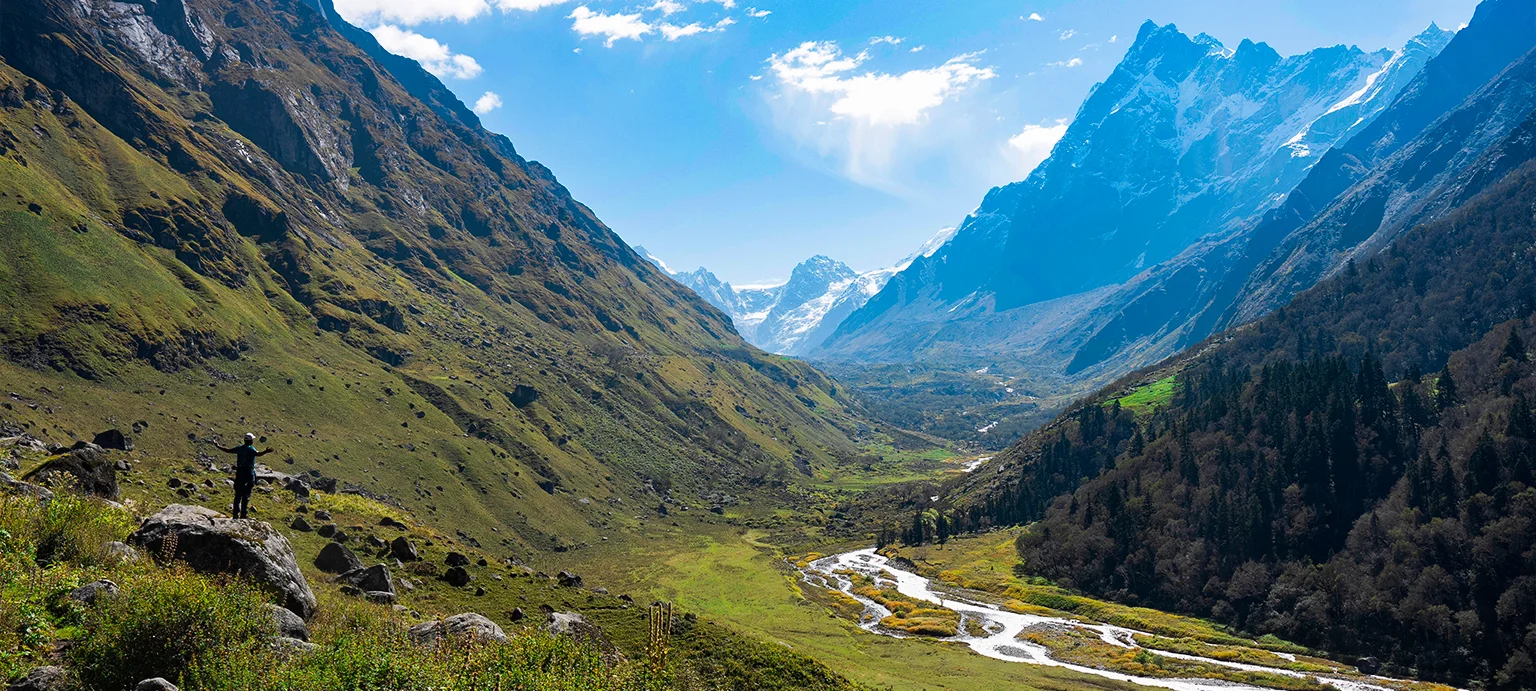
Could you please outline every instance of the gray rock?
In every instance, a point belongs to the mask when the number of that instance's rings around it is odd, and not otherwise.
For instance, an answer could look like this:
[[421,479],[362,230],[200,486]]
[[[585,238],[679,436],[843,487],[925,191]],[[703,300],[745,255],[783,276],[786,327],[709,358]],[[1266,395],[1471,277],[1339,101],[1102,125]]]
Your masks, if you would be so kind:
[[[321,526],[316,532],[321,537],[330,538],[337,534],[339,528],[334,524],[327,524]],[[317,511],[316,516],[317,520],[325,520],[318,514],[322,513]]]
[[140,556],[137,550],[123,542],[118,542],[114,541],[103,544],[103,553],[107,560],[122,563],[127,563],[136,562]]
[[470,582],[471,578],[467,571],[462,567],[456,566],[448,569],[442,577],[442,580],[455,587],[461,587],[465,586]]
[[0,473],[0,492],[36,499],[45,503],[51,501],[53,495],[52,491],[42,486],[17,480],[5,473]]
[[363,565],[359,558],[349,549],[337,542],[329,542],[322,549],[314,561],[315,567],[327,573],[342,574],[361,569]]
[[7,691],[62,691],[70,686],[70,680],[67,672],[64,668],[56,666],[44,666],[35,668],[19,679],[13,682],[7,687]]
[[419,560],[420,556],[418,551],[414,544],[409,541],[405,536],[399,536],[392,541],[390,547],[392,556],[403,562],[407,562]]
[[301,516],[297,516],[290,524],[290,528],[296,531],[303,532],[310,532],[314,530],[311,525]]
[[596,648],[607,663],[613,664],[624,659],[623,655],[609,639],[601,628],[587,621],[581,614],[574,612],[560,612],[548,611],[544,630],[555,635],[568,636]]
[[297,497],[306,498],[310,496],[310,486],[304,481],[297,478],[292,478],[283,488],[291,492]]
[[394,582],[387,566],[379,564],[370,567],[353,569],[336,577],[335,582],[354,586],[366,592],[386,592],[393,595],[395,591]]
[[315,520],[328,521],[332,519],[331,514],[325,510],[321,509],[315,511],[313,515],[317,519]]
[[557,575],[557,579],[560,586],[565,587],[582,587],[583,581],[581,576],[562,570]]
[[179,691],[178,687],[173,684],[164,678],[156,677],[155,678],[147,679],[140,681],[135,687],[134,691]]
[[88,583],[75,589],[68,594],[68,598],[87,606],[93,605],[99,601],[116,597],[119,592],[119,587],[110,580],[103,579]]
[[115,429],[110,429],[96,434],[92,441],[93,444],[104,449],[124,451],[132,450],[134,447],[130,439],[119,430]]
[[308,641],[310,635],[304,620],[286,608],[268,603],[266,606],[274,622],[279,636],[295,639],[302,641]]
[[289,637],[278,637],[273,640],[272,647],[279,657],[286,659],[298,655],[311,653],[318,649],[318,645],[302,640]]
[[386,591],[365,591],[363,595],[366,599],[377,604],[387,604],[394,605],[396,598],[395,593]]
[[118,500],[120,496],[116,466],[99,447],[90,445],[52,459],[27,474],[23,480],[45,485],[59,478],[73,483],[84,493],[112,500]]
[[[282,605],[306,620],[315,613],[316,599],[299,568],[291,546],[285,538],[266,523],[253,520],[230,519],[212,510],[197,506],[171,505],[144,520],[139,529],[129,537],[129,542],[152,553],[185,561],[192,568],[201,572],[239,574],[278,596]],[[174,555],[165,555],[163,547],[169,537],[174,535]]]
[[457,552],[450,552],[447,556],[445,560],[446,565],[451,566],[467,566],[470,562],[467,556]]
[[463,613],[443,619],[427,622],[411,627],[408,632],[409,639],[417,645],[426,646],[435,645],[449,638],[466,638],[474,641],[503,643],[507,641],[507,636],[499,626],[484,616],[474,613]]

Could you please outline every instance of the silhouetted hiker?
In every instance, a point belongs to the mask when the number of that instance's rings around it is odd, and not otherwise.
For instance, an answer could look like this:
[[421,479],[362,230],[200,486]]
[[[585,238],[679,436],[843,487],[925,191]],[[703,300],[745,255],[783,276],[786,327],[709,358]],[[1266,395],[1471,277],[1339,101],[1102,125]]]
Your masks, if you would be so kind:
[[234,517],[243,519],[248,517],[249,500],[256,481],[255,465],[257,457],[271,453],[272,449],[257,451],[254,446],[256,439],[254,434],[246,433],[243,445],[229,448],[215,446],[224,452],[238,455],[235,467],[234,489],[235,495],[233,507]]

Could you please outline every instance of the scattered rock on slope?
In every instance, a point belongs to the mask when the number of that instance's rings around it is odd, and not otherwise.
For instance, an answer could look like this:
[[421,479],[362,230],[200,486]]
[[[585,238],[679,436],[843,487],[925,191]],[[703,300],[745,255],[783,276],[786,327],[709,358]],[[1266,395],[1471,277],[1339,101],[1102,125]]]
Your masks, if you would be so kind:
[[52,459],[26,475],[23,479],[45,485],[60,476],[67,476],[70,481],[77,483],[81,491],[96,496],[115,501],[119,498],[116,465],[97,447],[85,447]]
[[[171,505],[144,520],[139,529],[129,537],[129,542],[153,553],[182,560],[198,571],[214,573],[238,573],[280,597],[282,605],[305,620],[311,617],[316,610],[316,599],[298,566],[291,546],[284,537],[264,522],[228,518],[212,510],[197,506]],[[174,537],[174,555],[164,555],[166,539]]]
[[285,608],[268,603],[266,606],[275,624],[279,636],[304,641],[309,641],[309,633],[305,622],[294,613]]
[[391,574],[387,566],[380,564],[369,567],[353,569],[338,576],[335,580],[339,583],[353,586],[367,593],[382,592],[393,596],[396,592]]
[[26,675],[7,686],[8,691],[62,691],[69,687],[69,679],[67,671],[63,667],[53,666],[44,666],[33,669]]
[[412,627],[407,634],[413,643],[424,646],[434,645],[448,638],[467,638],[481,642],[507,642],[507,636],[499,626],[487,618],[477,613],[464,613],[448,617],[442,620],[426,622]]
[[361,569],[363,565],[359,558],[348,548],[336,542],[329,542],[322,549],[314,561],[315,567],[325,572],[335,574],[342,574]]

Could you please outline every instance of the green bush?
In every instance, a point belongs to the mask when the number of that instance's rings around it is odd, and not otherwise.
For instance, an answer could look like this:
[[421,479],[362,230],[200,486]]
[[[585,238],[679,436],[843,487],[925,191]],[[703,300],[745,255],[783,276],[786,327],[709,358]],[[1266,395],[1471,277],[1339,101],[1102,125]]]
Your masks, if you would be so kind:
[[263,651],[275,634],[275,626],[264,606],[267,600],[263,593],[244,581],[212,578],[193,572],[181,565],[132,574],[120,584],[120,596],[97,605],[86,614],[80,639],[70,651],[70,662],[86,688],[110,691],[127,688],[145,678],[162,677],[176,681],[204,660],[233,660]]

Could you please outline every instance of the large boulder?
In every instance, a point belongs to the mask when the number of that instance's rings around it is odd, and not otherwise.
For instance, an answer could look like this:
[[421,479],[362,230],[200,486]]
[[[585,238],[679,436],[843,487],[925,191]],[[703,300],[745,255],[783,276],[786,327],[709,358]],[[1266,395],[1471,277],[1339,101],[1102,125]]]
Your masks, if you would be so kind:
[[420,556],[418,551],[414,544],[409,541],[405,536],[398,536],[390,544],[391,555],[403,562],[409,562],[419,560]]
[[51,459],[21,478],[44,486],[59,477],[75,483],[82,492],[114,501],[118,500],[120,496],[117,480],[117,470],[115,462],[107,458],[106,454],[93,445]]
[[560,586],[565,587],[571,587],[578,588],[583,586],[583,580],[581,576],[562,570],[557,575],[557,580]]
[[468,557],[461,553],[455,552],[449,552],[445,560],[446,565],[451,567],[456,566],[466,566],[470,564]]
[[304,621],[286,608],[268,603],[266,606],[275,626],[279,636],[308,642],[310,634]]
[[141,680],[135,687],[133,691],[179,691],[178,687],[166,679],[159,677]]
[[10,683],[6,691],[62,691],[71,686],[69,675],[64,668],[56,666],[44,666],[35,668],[22,677]]
[[365,592],[381,592],[388,593],[392,598],[396,592],[394,584],[389,568],[381,563],[370,567],[354,569],[336,577],[337,583],[353,586]]
[[124,451],[132,450],[134,447],[130,439],[119,430],[115,429],[110,429],[97,434],[93,439],[92,443],[104,449]]
[[472,580],[467,570],[460,566],[456,566],[448,569],[441,578],[450,585],[456,587],[464,587]]
[[360,569],[363,565],[360,559],[348,548],[336,542],[327,542],[313,562],[315,567],[327,573],[341,574]]
[[[228,518],[217,512],[199,506],[171,505],[145,519],[138,530],[130,536],[129,542],[153,554],[182,560],[194,569],[202,572],[239,574],[276,595],[283,606],[306,620],[315,613],[316,599],[301,571],[289,542],[268,524],[260,521]],[[166,554],[167,539],[175,545],[174,554]]]
[[479,642],[490,642],[503,643],[507,641],[507,636],[499,626],[484,616],[474,613],[463,613],[440,620],[430,621],[411,627],[408,632],[409,639],[417,645],[426,646],[434,645],[449,638],[463,638]]

